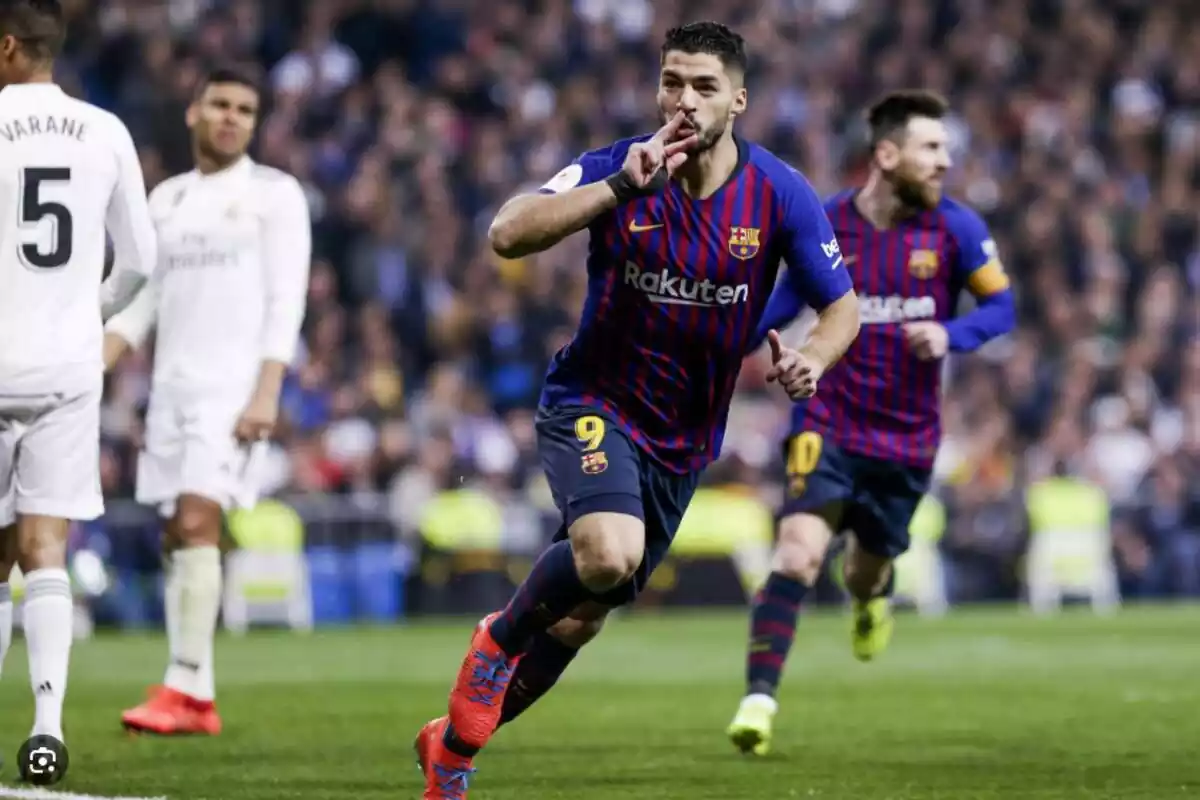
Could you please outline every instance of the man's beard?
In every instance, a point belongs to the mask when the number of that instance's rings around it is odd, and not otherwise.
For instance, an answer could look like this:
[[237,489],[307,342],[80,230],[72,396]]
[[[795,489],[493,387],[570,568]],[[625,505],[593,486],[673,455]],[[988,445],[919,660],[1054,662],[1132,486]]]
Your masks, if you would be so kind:
[[698,141],[695,148],[696,152],[703,152],[708,150],[715,146],[721,139],[726,129],[726,123],[722,122],[717,122],[703,131],[698,131]]
[[897,171],[893,176],[892,181],[896,197],[904,207],[915,210],[929,210],[937,207],[940,200],[940,191],[922,182],[907,177]]
[[[720,141],[726,129],[728,123],[722,118],[705,129],[693,128],[691,133],[684,134],[679,137],[684,138],[693,135],[697,136],[697,143],[688,151],[693,154],[703,152],[712,148]],[[664,124],[670,120],[673,115],[664,114]]]

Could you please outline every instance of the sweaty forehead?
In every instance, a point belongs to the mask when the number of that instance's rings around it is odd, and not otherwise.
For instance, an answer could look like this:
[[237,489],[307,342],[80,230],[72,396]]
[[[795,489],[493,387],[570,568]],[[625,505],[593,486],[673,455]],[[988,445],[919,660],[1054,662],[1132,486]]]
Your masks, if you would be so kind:
[[703,77],[708,77],[728,80],[728,75],[721,60],[717,56],[706,53],[689,53],[677,50],[667,51],[663,59],[662,66],[662,73],[670,73],[686,80],[693,80]]

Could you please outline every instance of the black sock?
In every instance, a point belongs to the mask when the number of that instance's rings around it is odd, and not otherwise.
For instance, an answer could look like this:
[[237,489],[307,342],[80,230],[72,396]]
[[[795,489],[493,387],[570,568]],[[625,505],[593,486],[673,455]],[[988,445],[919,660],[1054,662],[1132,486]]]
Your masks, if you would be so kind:
[[527,650],[515,671],[504,699],[502,710],[501,725],[511,722],[527,710],[552,688],[579,652],[577,648],[570,647],[545,631],[540,631],[532,637]]
[[509,604],[491,624],[490,632],[497,645],[511,657],[524,653],[530,639],[536,632],[545,630],[565,617],[577,606],[592,595],[583,584],[576,569],[572,550],[569,541],[561,541],[554,544],[543,553],[526,579],[516,591]]
[[452,725],[448,723],[445,731],[443,735],[443,743],[446,748],[457,755],[467,758],[472,758],[479,752],[479,748],[471,746],[460,740],[455,732]]

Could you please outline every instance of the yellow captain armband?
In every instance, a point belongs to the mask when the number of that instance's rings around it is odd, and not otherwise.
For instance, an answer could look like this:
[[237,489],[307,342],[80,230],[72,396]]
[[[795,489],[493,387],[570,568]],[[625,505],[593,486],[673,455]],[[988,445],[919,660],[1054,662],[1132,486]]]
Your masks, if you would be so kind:
[[967,281],[967,286],[971,293],[977,296],[989,296],[1008,290],[1010,286],[1010,281],[1001,263],[998,258],[993,257],[969,275]]

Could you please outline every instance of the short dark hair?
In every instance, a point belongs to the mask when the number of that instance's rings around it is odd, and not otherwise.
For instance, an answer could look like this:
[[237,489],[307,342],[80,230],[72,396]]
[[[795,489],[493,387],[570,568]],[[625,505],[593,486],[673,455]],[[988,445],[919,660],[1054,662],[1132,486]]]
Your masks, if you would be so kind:
[[888,93],[871,105],[867,113],[867,122],[869,127],[872,148],[884,139],[895,137],[906,129],[908,124],[913,118],[923,117],[941,120],[947,113],[949,108],[947,100],[936,92],[920,89],[907,89]]
[[257,94],[261,93],[258,81],[250,71],[236,66],[225,65],[210,69],[197,84],[194,95],[197,99],[206,91],[208,87],[217,84],[234,84],[247,87]]
[[726,69],[734,68],[744,74],[748,66],[748,59],[744,37],[723,24],[710,21],[699,21],[671,28],[666,34],[662,47],[661,56],[663,60],[669,51],[680,51],[691,54],[709,54],[718,57]]
[[0,0],[0,36],[13,36],[30,58],[37,61],[53,61],[61,51],[64,43],[66,26],[64,13],[60,0]]

